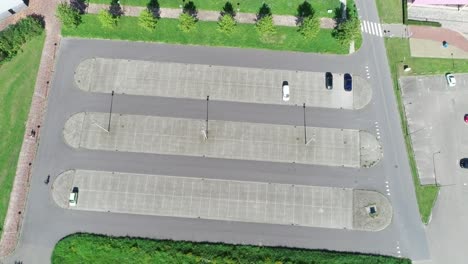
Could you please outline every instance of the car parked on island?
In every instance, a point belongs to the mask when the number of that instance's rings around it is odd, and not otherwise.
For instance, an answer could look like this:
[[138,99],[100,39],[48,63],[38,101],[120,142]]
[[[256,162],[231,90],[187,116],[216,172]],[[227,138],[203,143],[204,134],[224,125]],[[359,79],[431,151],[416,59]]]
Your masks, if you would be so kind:
[[326,89],[331,90],[333,89],[333,76],[331,72],[326,72],[325,77],[325,85]]
[[78,197],[79,190],[78,187],[73,187],[72,191],[69,196],[69,206],[72,207],[76,206],[77,205]]
[[450,73],[447,73],[446,75],[446,79],[449,86],[452,87],[456,86],[456,80],[454,75]]
[[345,73],[347,74],[344,74],[344,90],[350,92],[348,91],[352,91],[352,77],[349,73]]
[[287,102],[288,100],[289,102],[290,96],[290,92],[289,85],[287,81],[283,81],[282,88],[282,95],[283,101]]

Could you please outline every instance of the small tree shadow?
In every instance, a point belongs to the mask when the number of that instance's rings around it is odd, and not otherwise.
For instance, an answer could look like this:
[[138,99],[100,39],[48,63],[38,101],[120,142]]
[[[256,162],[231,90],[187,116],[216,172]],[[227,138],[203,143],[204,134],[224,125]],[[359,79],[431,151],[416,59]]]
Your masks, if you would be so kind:
[[159,0],[150,0],[147,5],[147,9],[157,18],[160,18],[160,5],[158,1]]
[[229,2],[230,1],[226,2],[221,12],[221,16],[224,16],[225,14],[232,15],[230,16],[235,17],[236,13],[235,13],[233,5]]
[[43,28],[45,28],[46,23],[45,21],[45,17],[43,15],[34,13],[32,14],[31,14],[27,17],[31,17],[35,19],[40,23]]
[[88,4],[86,0],[70,0],[70,6],[74,8],[79,11],[80,14],[84,14],[85,13],[88,6]]
[[340,7],[335,8],[334,13],[333,19],[336,21],[336,25],[337,25],[344,21],[344,19],[342,15],[345,7],[343,3],[340,3]]
[[117,17],[119,17],[123,15],[124,13],[120,4],[119,5],[119,0],[112,0],[109,9],[109,13],[114,16]]
[[272,15],[271,8],[265,3],[263,3],[258,12],[257,17],[257,21],[260,20],[266,16]]
[[183,7],[183,13],[188,14],[193,17],[196,18],[198,13],[196,6],[193,1],[188,1]]
[[315,11],[311,4],[309,2],[305,1],[303,3],[298,6],[297,10],[296,23],[297,25],[301,24],[306,17],[313,16],[315,15]]

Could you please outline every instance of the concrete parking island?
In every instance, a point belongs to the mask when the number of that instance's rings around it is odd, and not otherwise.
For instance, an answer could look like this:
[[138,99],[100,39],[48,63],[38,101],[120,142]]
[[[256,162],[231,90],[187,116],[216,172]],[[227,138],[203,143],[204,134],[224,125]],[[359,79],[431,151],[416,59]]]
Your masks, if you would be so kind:
[[[378,231],[388,226],[392,218],[392,208],[388,200],[382,194],[372,191],[355,190],[346,188],[337,188],[268,183],[197,178],[173,176],[139,174],[81,170],[71,170],[60,174],[53,184],[53,199],[61,207],[67,209],[168,216],[235,221],[316,227]],[[69,207],[68,196],[72,187],[78,187],[79,192],[77,206]],[[376,213],[371,216],[367,212],[369,206],[374,206]]]
[[[334,73],[334,88],[330,90],[325,89],[325,73],[233,67],[193,64],[172,63],[114,59],[95,58],[85,60],[78,65],[75,74],[75,81],[80,89],[91,92],[110,93],[113,89],[116,93],[125,94],[182,98],[206,99],[207,95],[214,100],[254,103],[298,105],[305,104],[310,107],[319,107],[343,109],[361,109],[370,102],[372,95],[372,90],[369,83],[364,79],[358,76],[353,76],[353,92],[344,92],[343,83],[343,74]],[[291,96],[289,102],[283,102],[282,97],[282,86],[284,80],[289,82]]]
[[292,126],[210,120],[208,124],[208,132],[205,120],[151,116],[112,114],[110,132],[107,131],[109,119],[109,113],[77,113],[69,118],[65,125],[64,132],[65,140],[71,147],[101,150],[196,156],[218,158],[311,164],[333,166],[356,167],[369,167],[378,162],[382,156],[382,149],[376,137],[364,131],[346,129],[307,127],[307,138],[303,126]]

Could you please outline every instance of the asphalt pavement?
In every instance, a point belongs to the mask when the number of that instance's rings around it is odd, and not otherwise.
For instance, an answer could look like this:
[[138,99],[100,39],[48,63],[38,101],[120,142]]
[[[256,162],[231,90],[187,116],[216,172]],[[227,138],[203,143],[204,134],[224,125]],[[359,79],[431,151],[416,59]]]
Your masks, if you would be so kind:
[[[48,263],[55,243],[63,237],[76,232],[89,232],[113,235],[125,235],[200,241],[219,241],[235,243],[282,246],[364,252],[409,257],[416,260],[429,259],[429,253],[423,226],[420,219],[389,70],[383,38],[373,35],[364,35],[363,47],[350,56],[324,55],[245,49],[186,46],[118,41],[71,39],[62,40],[57,58],[56,69],[49,99],[47,115],[41,131],[38,153],[33,165],[31,186],[18,248],[6,261],[20,260],[24,263]],[[137,153],[121,153],[79,149],[75,150],[64,143],[62,129],[68,117],[75,113],[84,111],[109,112],[110,95],[85,93],[74,86],[74,71],[82,60],[93,57],[203,64],[285,70],[349,72],[364,77],[368,66],[373,94],[372,102],[362,110],[346,110],[315,108],[307,108],[307,125],[337,128],[363,129],[378,135],[384,151],[383,158],[375,167],[362,169],[238,160],[233,160]],[[390,227],[378,232],[322,229],[318,228],[209,220],[65,210],[56,206],[51,197],[50,187],[43,182],[49,173],[53,179],[63,171],[77,169],[100,170],[212,178],[377,190],[388,197],[392,203],[394,215]],[[285,106],[213,101],[210,106],[210,117],[218,120],[303,125],[303,106]],[[123,113],[204,119],[206,112],[204,100],[149,97],[120,95],[114,98],[114,111]],[[368,21],[379,21],[374,1],[357,1],[360,15]]]

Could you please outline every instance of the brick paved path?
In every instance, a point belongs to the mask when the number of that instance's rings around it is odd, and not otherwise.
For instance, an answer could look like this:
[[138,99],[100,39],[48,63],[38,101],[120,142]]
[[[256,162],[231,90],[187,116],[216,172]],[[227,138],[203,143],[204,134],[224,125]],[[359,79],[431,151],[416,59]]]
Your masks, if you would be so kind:
[[467,52],[468,52],[468,40],[461,34],[459,32],[444,28],[429,27],[421,26],[409,26],[410,30],[412,34],[412,38],[424,39],[438,41],[442,46],[442,41],[447,41],[449,45],[455,46]]
[[[15,177],[9,203],[7,215],[4,224],[2,236],[0,242],[0,256],[5,256],[13,252],[17,244],[18,237],[20,233],[21,223],[25,206],[26,206],[28,189],[30,184],[30,175],[37,148],[37,138],[41,136],[40,127],[46,107],[46,101],[49,85],[53,71],[55,55],[56,50],[60,42],[60,26],[54,14],[58,0],[30,0],[28,8],[0,22],[0,30],[26,16],[30,14],[39,14],[45,17],[46,31],[46,37],[41,59],[30,110],[28,117],[24,138],[19,158]],[[29,134],[32,128],[36,130],[36,138],[31,138]]]
[[[296,26],[296,17],[288,15],[273,15],[273,20],[275,25],[286,26]],[[205,21],[218,21],[221,12],[215,11],[199,10],[197,14],[197,19]],[[240,23],[255,24],[256,15],[252,13],[237,13],[235,17],[236,21]],[[181,12],[181,9],[167,8],[160,8],[160,16],[163,18],[178,18]],[[124,15],[131,16],[137,16],[147,7],[131,6],[122,6],[122,10]],[[89,4],[87,11],[88,13],[95,14],[99,13],[100,10],[105,9],[109,9],[109,5],[101,4]],[[321,18],[321,28],[334,28],[336,24],[332,18]]]

